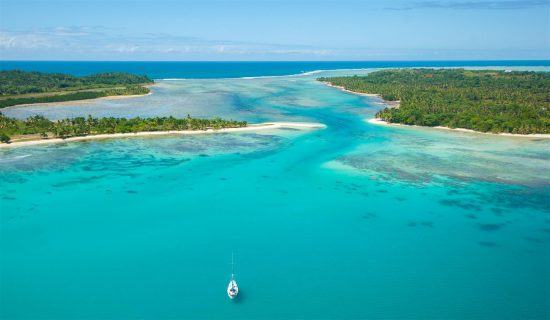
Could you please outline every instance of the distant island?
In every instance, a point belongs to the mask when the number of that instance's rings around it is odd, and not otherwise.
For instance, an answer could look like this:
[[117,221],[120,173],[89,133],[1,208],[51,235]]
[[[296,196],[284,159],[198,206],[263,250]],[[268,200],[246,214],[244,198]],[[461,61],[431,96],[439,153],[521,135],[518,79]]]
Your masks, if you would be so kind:
[[377,113],[376,117],[386,122],[393,123],[434,127],[438,126],[469,129],[481,132],[494,133],[529,134],[550,134],[550,72],[526,72],[483,70],[479,71],[459,69],[399,69],[373,72],[365,76],[354,76],[319,78],[318,80],[356,93],[375,94],[388,101],[400,101],[396,107],[387,107]]
[[0,108],[17,105],[26,104],[56,102],[91,99],[103,97],[114,96],[143,95],[151,92],[146,86],[154,83],[154,81],[146,76],[137,75],[126,73],[103,73],[86,76],[78,77],[72,75],[55,73],[28,72],[16,70],[0,71]]

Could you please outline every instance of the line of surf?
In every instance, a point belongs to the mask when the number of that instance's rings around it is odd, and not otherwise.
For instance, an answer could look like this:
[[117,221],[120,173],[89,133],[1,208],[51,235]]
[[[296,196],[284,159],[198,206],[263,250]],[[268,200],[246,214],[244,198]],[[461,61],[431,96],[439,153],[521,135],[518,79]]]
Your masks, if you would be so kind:
[[275,75],[255,76],[233,77],[225,77],[201,78],[163,78],[153,79],[156,81],[178,81],[201,80],[218,80],[241,79],[254,79],[275,78],[298,77],[310,76],[324,72],[339,71],[357,71],[374,70],[379,68],[356,68],[352,69],[321,69],[304,72],[300,73],[281,75]]
[[[370,71],[375,71],[385,69],[458,69],[462,68],[472,70],[480,70],[487,69],[504,70],[506,69],[528,71],[537,66],[471,66],[465,65],[463,66],[418,66],[396,67],[389,66],[387,67],[352,68],[330,69],[320,69],[293,74],[279,75],[252,76],[236,77],[223,77],[201,78],[158,78],[153,80],[158,81],[175,81],[198,80],[208,80],[247,79],[279,78],[292,77],[303,77],[326,72],[339,72]],[[544,72],[548,70],[540,70]]]

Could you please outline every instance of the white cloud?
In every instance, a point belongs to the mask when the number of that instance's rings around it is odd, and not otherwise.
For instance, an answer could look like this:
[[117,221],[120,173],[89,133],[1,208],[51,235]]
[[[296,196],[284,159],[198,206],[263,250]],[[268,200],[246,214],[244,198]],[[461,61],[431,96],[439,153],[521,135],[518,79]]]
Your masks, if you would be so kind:
[[504,52],[500,50],[461,50],[449,48],[428,48],[418,49],[362,47],[341,47],[335,48],[315,46],[307,46],[203,39],[199,38],[158,33],[150,33],[138,35],[124,35],[118,30],[87,26],[88,27],[62,27],[19,31],[9,30],[0,30],[0,59],[33,60],[408,60],[445,59],[461,59],[474,57],[480,59],[512,59],[517,58],[530,59],[549,55],[538,50],[523,49]]
[[223,56],[228,55],[266,55],[273,54],[286,55],[329,55],[334,51],[323,48],[318,48],[303,46],[298,46],[227,41],[211,40],[165,34],[156,34],[152,33],[135,36],[122,35],[99,27],[59,27],[47,29],[38,29],[23,31],[0,31],[0,51],[2,55],[27,54],[35,53],[44,50],[52,54],[56,54],[62,57],[67,54],[72,55],[83,53],[87,56],[95,54],[104,56],[111,55],[117,56],[121,54],[130,55],[163,54],[176,56],[180,55],[199,54]]

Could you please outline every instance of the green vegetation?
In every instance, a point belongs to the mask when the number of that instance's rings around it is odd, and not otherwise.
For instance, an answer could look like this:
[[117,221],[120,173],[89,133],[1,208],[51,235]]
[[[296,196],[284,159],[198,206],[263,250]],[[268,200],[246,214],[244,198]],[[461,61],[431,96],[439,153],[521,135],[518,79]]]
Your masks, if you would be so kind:
[[63,74],[52,74],[36,72],[28,72],[13,70],[11,71],[0,71],[0,108],[22,104],[68,101],[77,100],[90,99],[108,96],[123,95],[136,95],[149,93],[149,89],[142,85],[152,84],[154,81],[145,76],[141,76],[125,73],[104,73],[81,77]]
[[[50,74],[35,72],[15,71],[0,71],[0,108],[20,104],[67,101],[74,100],[90,99],[108,96],[146,94],[150,90],[142,85],[153,84],[152,80],[145,76],[140,76],[124,73],[105,73],[82,77],[78,77],[62,74]],[[181,119],[170,117],[142,118],[106,118],[80,117],[53,121],[41,116],[33,116],[23,120],[7,117],[0,113],[0,142],[7,143],[14,138],[47,138],[54,137],[65,138],[98,134],[128,133],[150,131],[162,131],[199,130],[244,127],[248,124],[244,121],[223,120],[219,118],[209,119],[197,119],[189,117]]]
[[140,95],[149,93],[149,89],[141,86],[127,86],[129,87],[110,89],[106,89],[98,91],[80,91],[69,93],[32,97],[13,97],[2,99],[0,96],[0,108],[22,104],[57,102],[92,99],[109,96],[128,95]]
[[242,121],[224,120],[219,118],[209,119],[200,119],[188,117],[181,119],[170,117],[142,118],[94,118],[90,116],[86,118],[80,117],[55,121],[51,121],[41,116],[33,116],[23,120],[9,118],[0,113],[0,141],[5,143],[10,141],[12,136],[37,135],[43,138],[52,137],[64,138],[97,134],[130,133],[134,132],[155,131],[188,130],[199,130],[243,127],[247,126],[247,121]]
[[0,133],[0,142],[5,143],[9,143],[11,139],[10,138],[9,136],[3,133]]
[[0,71],[0,95],[6,95],[36,93],[53,92],[82,89],[102,88],[112,86],[140,85],[153,83],[153,81],[145,76],[141,76],[125,73],[104,73],[80,77],[64,74],[55,74],[35,72],[28,72],[16,70],[10,71]]
[[484,132],[526,134],[542,133],[546,134],[550,133],[550,72],[540,72],[474,71],[459,69],[402,69],[378,71],[364,76],[321,78],[317,79],[355,92],[380,94],[383,99],[391,101],[400,100],[399,108],[386,108],[378,112],[376,116],[388,122],[426,126],[446,126],[452,128],[464,128]]

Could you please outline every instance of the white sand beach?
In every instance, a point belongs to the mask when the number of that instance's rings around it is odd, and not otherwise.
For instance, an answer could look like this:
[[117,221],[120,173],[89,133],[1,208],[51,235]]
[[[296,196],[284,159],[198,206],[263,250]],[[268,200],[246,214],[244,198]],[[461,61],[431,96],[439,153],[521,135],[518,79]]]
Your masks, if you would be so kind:
[[231,128],[199,130],[165,131],[153,131],[130,133],[123,133],[105,134],[91,135],[76,137],[72,137],[64,139],[58,138],[20,141],[14,141],[8,144],[4,143],[0,143],[0,148],[5,148],[40,145],[58,143],[84,141],[88,140],[107,139],[135,137],[154,136],[177,135],[192,135],[205,134],[228,133],[253,131],[283,129],[297,129],[301,130],[320,129],[327,127],[323,124],[319,123],[295,122],[267,122],[269,123],[251,124],[245,127]]
[[517,137],[524,138],[546,138],[544,139],[550,138],[550,134],[522,134],[500,133],[497,134],[493,133],[481,132],[469,129],[461,128],[451,128],[443,126],[437,126],[433,127],[413,125],[408,125],[397,123],[390,123],[379,118],[372,118],[370,119],[366,119],[367,122],[372,124],[379,125],[392,126],[411,127],[431,129],[447,130],[459,132],[497,136]]
[[400,103],[400,101],[391,101],[385,100],[378,94],[373,94],[357,92],[352,91],[344,88],[345,87],[334,85],[328,82],[321,81],[321,83],[322,83],[330,87],[338,89],[344,92],[354,94],[356,95],[369,97],[373,98],[377,98],[383,101],[388,107],[393,108],[398,108]]
[[27,104],[20,104],[8,107],[9,108],[13,107],[44,106],[55,106],[74,105],[78,105],[87,104],[95,101],[102,100],[113,100],[128,99],[148,96],[153,94],[152,90],[151,92],[145,94],[129,95],[115,95],[95,98],[89,99],[73,100],[54,102],[33,103]]
[[330,87],[336,88],[340,90],[345,92],[363,96],[373,97],[377,97],[381,99],[382,99],[380,95],[376,94],[374,94],[355,92],[344,88],[344,87],[331,84],[330,82],[321,81],[321,83],[322,83]]

